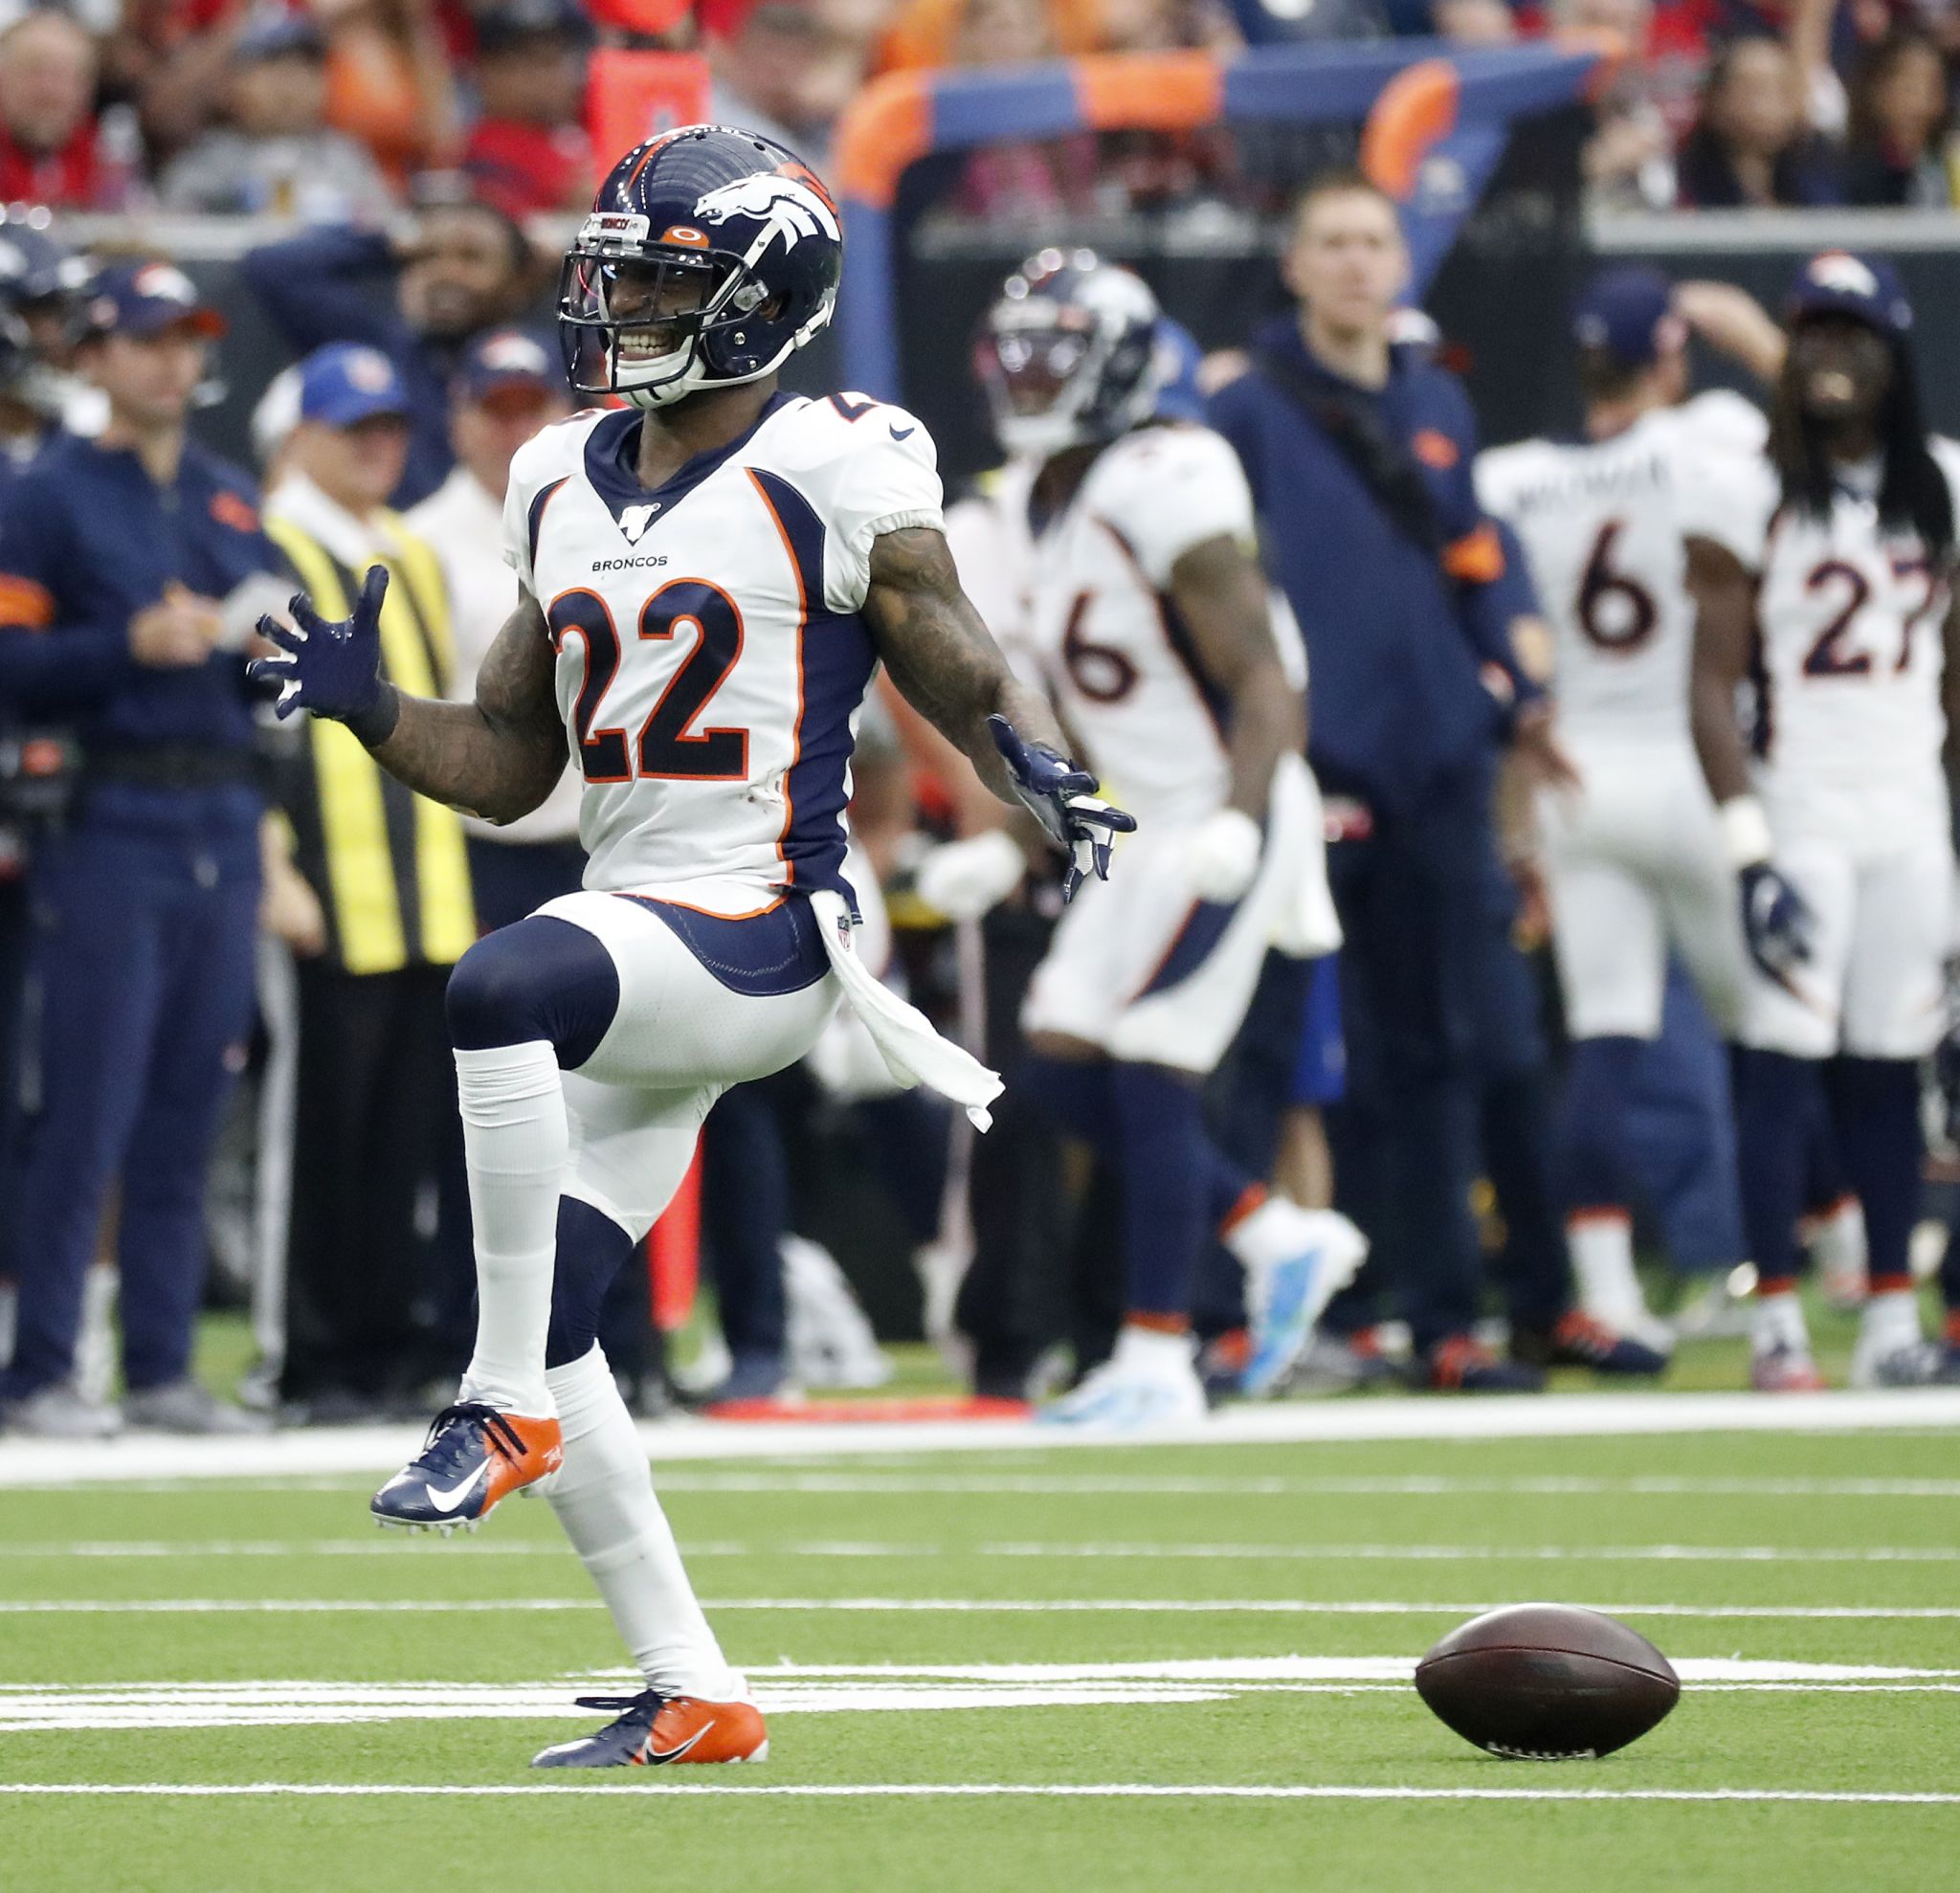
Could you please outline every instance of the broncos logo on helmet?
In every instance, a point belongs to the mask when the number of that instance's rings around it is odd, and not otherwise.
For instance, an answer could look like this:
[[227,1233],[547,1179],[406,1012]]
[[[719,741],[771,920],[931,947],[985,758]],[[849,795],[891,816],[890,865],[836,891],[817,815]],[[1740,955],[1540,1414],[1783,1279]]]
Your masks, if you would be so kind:
[[719,227],[732,217],[760,219],[769,228],[773,238],[788,249],[806,237],[823,237],[841,243],[841,234],[835,209],[813,189],[793,177],[768,175],[747,178],[706,194],[695,207],[695,220]]
[[785,147],[756,133],[704,124],[664,134],[626,154],[609,174],[564,265],[559,299],[560,334],[571,384],[585,395],[621,395],[638,407],[662,407],[704,389],[754,381],[770,373],[831,321],[841,273],[842,238],[835,206],[813,171]]

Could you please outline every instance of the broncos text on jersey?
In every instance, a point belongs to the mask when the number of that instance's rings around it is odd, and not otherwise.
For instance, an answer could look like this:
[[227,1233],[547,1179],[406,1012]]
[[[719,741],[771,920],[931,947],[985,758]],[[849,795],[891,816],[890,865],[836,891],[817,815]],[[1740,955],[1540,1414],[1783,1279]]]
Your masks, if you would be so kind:
[[641,487],[635,471],[640,415],[635,411],[586,412],[541,434],[515,457],[504,512],[504,555],[543,609],[557,657],[556,684],[573,764],[584,779],[580,833],[590,857],[586,886],[610,892],[691,884],[695,903],[722,914],[741,913],[782,887],[841,889],[850,761],[858,711],[877,658],[862,614],[876,538],[908,526],[942,526],[942,492],[930,435],[908,412],[852,394],[814,401],[779,392],[746,437],[690,461],[657,490]]

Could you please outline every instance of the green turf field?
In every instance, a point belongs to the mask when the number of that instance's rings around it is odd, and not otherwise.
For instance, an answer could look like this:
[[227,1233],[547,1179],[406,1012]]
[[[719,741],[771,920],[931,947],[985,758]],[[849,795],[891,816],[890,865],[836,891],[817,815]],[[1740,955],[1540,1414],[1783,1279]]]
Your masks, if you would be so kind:
[[[477,1539],[398,1542],[366,1526],[366,1479],[0,1490],[0,1885],[14,1893],[60,1889],[560,1889],[652,1883],[837,1889],[1342,1887],[1923,1889],[1960,1884],[1960,1459],[1951,1432],[982,1451],[676,1465],[660,1481],[703,1596],[771,1716],[772,1754],[765,1768],[542,1778],[525,1768],[533,1749],[604,1719],[570,1707],[577,1689],[619,1687],[609,1626],[543,1506],[508,1503]],[[1477,1607],[1536,1596],[1597,1604],[1622,1613],[1687,1669],[1682,1707],[1640,1746],[1599,1764],[1535,1767],[1482,1758],[1432,1720],[1403,1678],[1409,1660]],[[276,1783],[246,1795],[185,1794],[183,1789]]]

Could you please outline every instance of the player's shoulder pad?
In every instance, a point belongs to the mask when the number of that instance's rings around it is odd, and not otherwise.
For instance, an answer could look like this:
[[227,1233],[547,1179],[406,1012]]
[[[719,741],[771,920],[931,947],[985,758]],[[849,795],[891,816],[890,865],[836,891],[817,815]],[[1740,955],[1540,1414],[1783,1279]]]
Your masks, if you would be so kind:
[[1505,512],[1518,489],[1553,468],[1561,455],[1557,444],[1542,436],[1481,450],[1473,463],[1473,479],[1480,504],[1492,513]]
[[791,471],[843,470],[851,462],[893,455],[937,472],[937,448],[924,423],[907,410],[853,390],[803,401],[772,417],[767,428],[766,451]]
[[1761,453],[1768,442],[1769,418],[1757,405],[1734,390],[1713,389],[1697,394],[1669,412],[1674,433],[1684,446],[1744,454]]
[[1169,487],[1192,487],[1205,481],[1222,479],[1236,485],[1244,479],[1236,452],[1225,437],[1211,428],[1190,421],[1147,423],[1120,437],[1102,452],[1089,471],[1088,485],[1100,505],[1118,504],[1123,495],[1137,492],[1158,493]]
[[583,466],[586,444],[593,429],[614,410],[590,407],[545,427],[520,447],[512,458],[509,477],[513,486],[532,491],[552,479],[579,471]]

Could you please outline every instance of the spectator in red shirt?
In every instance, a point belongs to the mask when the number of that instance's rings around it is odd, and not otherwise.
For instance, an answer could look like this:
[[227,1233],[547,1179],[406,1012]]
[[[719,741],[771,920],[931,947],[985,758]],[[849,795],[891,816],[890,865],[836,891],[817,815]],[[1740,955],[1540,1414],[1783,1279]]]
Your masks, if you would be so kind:
[[124,168],[104,160],[94,112],[99,56],[91,36],[66,13],[38,8],[24,14],[0,36],[0,201],[43,203],[56,208],[86,210],[118,208],[127,193],[130,180]]
[[574,0],[503,0],[479,17],[477,75],[482,113],[468,139],[464,162],[480,194],[513,216],[587,207],[593,188],[592,156],[581,121],[590,28]]

